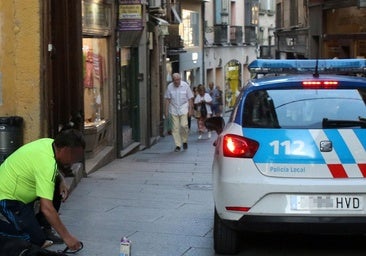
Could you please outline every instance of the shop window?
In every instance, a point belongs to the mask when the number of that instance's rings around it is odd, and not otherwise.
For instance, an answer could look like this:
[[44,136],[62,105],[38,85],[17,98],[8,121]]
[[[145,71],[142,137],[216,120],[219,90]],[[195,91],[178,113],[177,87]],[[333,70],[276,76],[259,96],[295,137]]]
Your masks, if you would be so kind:
[[98,125],[103,120],[109,119],[108,115],[109,111],[108,107],[109,99],[108,91],[109,77],[107,66],[107,38],[83,38],[83,73],[84,81],[83,79],[84,89],[84,109],[85,125]]

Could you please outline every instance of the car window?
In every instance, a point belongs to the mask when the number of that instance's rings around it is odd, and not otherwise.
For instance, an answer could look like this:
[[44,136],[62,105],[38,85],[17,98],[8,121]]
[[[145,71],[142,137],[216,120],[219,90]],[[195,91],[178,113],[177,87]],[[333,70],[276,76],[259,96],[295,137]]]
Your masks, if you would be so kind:
[[243,127],[250,127],[273,128],[322,128],[322,122],[324,118],[335,120],[353,120],[358,121],[360,117],[366,118],[366,109],[364,100],[362,96],[365,95],[365,90],[349,89],[326,90],[318,89],[303,89],[277,90],[260,90],[252,92],[245,98],[243,117]]

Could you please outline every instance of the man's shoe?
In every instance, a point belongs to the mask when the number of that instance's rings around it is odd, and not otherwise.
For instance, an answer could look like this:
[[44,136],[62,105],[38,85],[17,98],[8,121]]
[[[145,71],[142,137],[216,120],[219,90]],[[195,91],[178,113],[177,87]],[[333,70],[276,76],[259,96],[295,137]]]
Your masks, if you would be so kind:
[[59,236],[58,235],[52,228],[44,228],[43,230],[47,240],[51,240],[54,244],[62,244],[64,243],[61,237]]
[[188,147],[188,144],[187,143],[183,143],[183,148],[185,151]]
[[208,135],[209,140],[211,137],[211,132],[209,130]]
[[178,146],[177,146],[174,151],[177,152],[179,152],[180,151],[180,147]]
[[[49,240],[45,240],[45,241],[41,248],[44,248],[42,249],[52,246],[54,244],[53,241]],[[23,253],[20,254],[23,255]]]

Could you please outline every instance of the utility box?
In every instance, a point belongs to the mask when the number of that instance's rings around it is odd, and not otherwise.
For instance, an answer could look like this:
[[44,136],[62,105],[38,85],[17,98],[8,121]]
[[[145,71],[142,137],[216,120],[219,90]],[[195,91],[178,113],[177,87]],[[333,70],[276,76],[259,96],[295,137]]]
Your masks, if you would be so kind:
[[7,117],[0,117],[0,164],[12,153],[17,149],[23,144],[23,118],[18,116],[11,116]]

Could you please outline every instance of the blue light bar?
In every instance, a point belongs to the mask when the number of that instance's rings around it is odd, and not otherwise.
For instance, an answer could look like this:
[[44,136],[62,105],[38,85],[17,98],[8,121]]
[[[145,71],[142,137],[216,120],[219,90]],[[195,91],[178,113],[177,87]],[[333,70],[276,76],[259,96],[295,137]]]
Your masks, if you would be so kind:
[[319,59],[317,64],[317,59],[309,59],[305,60],[291,59],[292,60],[284,59],[257,59],[252,62],[248,67],[252,73],[261,74],[265,74],[272,73],[276,74],[297,73],[314,73],[316,69],[316,65],[318,65],[318,73],[366,73],[366,59]]

